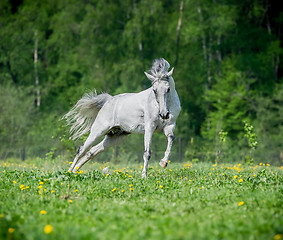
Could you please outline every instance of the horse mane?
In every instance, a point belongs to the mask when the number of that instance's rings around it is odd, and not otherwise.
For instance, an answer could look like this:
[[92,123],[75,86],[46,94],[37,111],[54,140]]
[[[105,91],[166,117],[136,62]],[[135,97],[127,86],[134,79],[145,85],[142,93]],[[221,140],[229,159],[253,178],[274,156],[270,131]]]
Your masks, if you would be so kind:
[[157,79],[160,79],[164,74],[168,73],[168,69],[170,68],[170,64],[163,58],[159,58],[154,60],[152,67],[149,71],[150,74]]

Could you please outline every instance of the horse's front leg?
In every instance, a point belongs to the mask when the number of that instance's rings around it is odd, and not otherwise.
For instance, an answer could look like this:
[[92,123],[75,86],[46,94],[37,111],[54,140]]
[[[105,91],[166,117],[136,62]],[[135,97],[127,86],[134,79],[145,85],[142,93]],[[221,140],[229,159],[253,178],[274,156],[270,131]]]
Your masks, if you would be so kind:
[[147,177],[147,174],[148,162],[151,156],[151,144],[152,136],[154,131],[154,127],[149,127],[145,130],[144,141],[144,145],[145,149],[143,157],[144,161],[143,171],[142,172],[142,176],[143,178]]
[[164,168],[167,166],[169,158],[171,151],[172,145],[175,137],[174,134],[175,124],[171,125],[169,125],[164,127],[163,131],[167,138],[168,142],[167,147],[165,152],[164,157],[160,162],[159,165]]

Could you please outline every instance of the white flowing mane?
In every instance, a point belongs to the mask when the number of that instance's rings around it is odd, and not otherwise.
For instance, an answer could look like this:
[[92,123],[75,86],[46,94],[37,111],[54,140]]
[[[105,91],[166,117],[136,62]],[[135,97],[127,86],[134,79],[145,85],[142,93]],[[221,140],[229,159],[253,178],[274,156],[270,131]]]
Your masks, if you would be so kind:
[[150,74],[157,79],[159,79],[167,73],[168,73],[169,67],[170,69],[170,64],[164,59],[163,58],[159,58],[159,59],[154,60],[152,67],[149,71]]

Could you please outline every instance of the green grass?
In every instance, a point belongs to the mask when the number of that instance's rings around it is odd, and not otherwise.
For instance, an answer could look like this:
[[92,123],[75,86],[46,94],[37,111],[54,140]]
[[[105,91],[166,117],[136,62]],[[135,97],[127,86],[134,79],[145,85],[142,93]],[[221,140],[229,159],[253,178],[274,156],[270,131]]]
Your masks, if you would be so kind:
[[[166,170],[160,169],[156,163],[150,163],[148,179],[142,179],[140,166],[136,165],[128,166],[115,166],[110,164],[112,174],[108,175],[103,174],[102,170],[106,165],[96,163],[86,165],[83,173],[71,174],[64,170],[68,168],[68,162],[58,167],[51,161],[38,160],[34,162],[0,162],[0,239],[122,239],[250,239],[281,239],[283,232],[283,173],[282,168],[267,166],[220,165],[216,166],[209,164],[194,163],[180,164],[170,164]],[[52,231],[46,234],[44,230],[47,224],[52,226]],[[40,214],[43,209],[47,214]],[[70,189],[68,197],[68,187],[70,183]]]

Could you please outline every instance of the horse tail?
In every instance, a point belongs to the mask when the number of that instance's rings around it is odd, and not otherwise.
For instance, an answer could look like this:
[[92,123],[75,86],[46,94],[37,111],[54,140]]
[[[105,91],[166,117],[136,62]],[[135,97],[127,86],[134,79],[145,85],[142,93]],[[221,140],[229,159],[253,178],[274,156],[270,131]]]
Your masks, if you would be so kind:
[[75,140],[79,138],[83,135],[90,131],[91,127],[95,120],[98,113],[105,103],[108,100],[113,97],[107,93],[103,93],[98,95],[96,91],[91,92],[84,94],[82,98],[76,103],[68,113],[64,115],[62,119],[66,119],[67,125],[71,125],[70,132],[70,139]]

